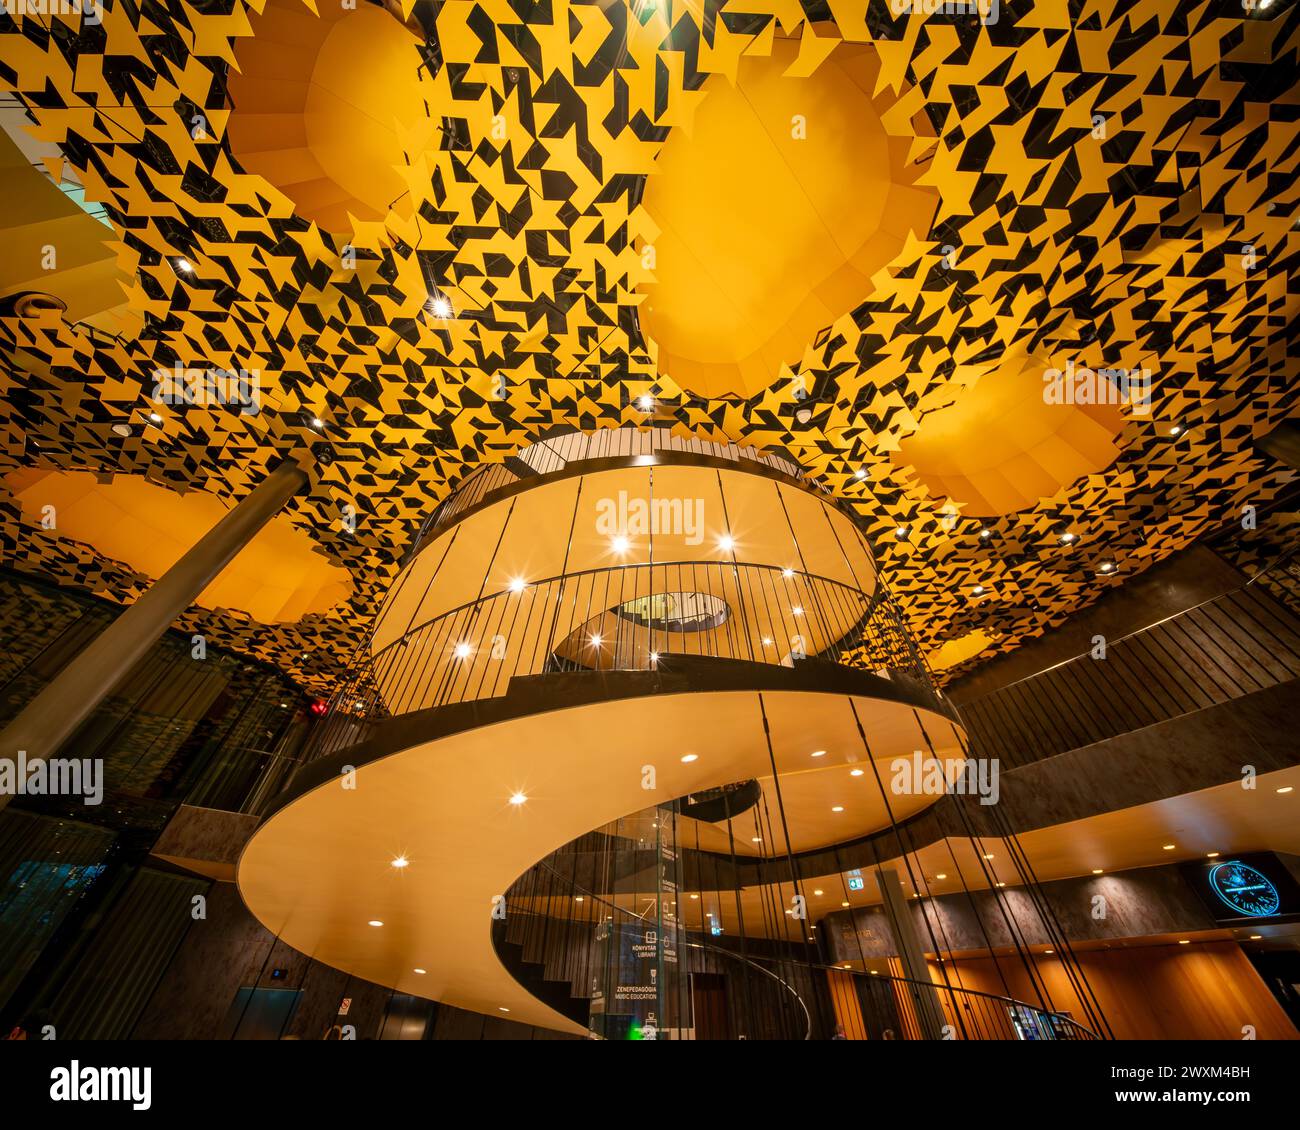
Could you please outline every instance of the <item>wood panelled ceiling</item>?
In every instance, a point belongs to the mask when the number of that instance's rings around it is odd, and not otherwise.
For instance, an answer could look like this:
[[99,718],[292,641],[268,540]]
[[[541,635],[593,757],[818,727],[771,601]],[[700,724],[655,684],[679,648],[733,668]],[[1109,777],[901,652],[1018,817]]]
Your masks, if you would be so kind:
[[[320,461],[309,493],[290,517],[355,578],[347,604],[288,626],[251,623],[236,611],[192,609],[181,626],[263,657],[319,687],[359,640],[418,523],[459,477],[559,423],[590,428],[644,423],[643,395],[682,432],[787,449],[861,514],[925,648],[984,629],[993,654],[1041,632],[1099,593],[1275,495],[1293,476],[1254,452],[1251,441],[1293,411],[1298,361],[1300,98],[1297,6],[1277,2],[1271,15],[1232,4],[1159,0],[1002,3],[997,21],[893,13],[882,0],[651,0],[518,4],[505,0],[393,1],[390,11],[413,29],[402,88],[417,81],[425,113],[392,120],[404,160],[373,175],[405,186],[384,215],[329,232],[299,215],[273,160],[249,172],[231,154],[237,116],[260,112],[255,97],[230,103],[231,69],[259,27],[257,12],[299,0],[105,0],[98,25],[74,17],[19,15],[0,25],[0,81],[27,109],[40,140],[55,144],[113,223],[109,238],[141,333],[117,339],[57,315],[0,317],[0,472],[27,466],[136,474],[237,499],[279,455],[311,447]],[[661,150],[747,58],[791,53],[784,82],[814,74],[838,50],[874,52],[886,130],[923,115],[905,157],[917,187],[938,196],[933,227],[917,233],[751,395],[706,399],[679,388],[639,318],[653,275],[643,251],[655,233],[639,200]],[[1152,370],[1151,414],[1125,413],[1115,458],[996,518],[968,515],[897,453],[931,414],[958,403],[1010,353],[1051,363]],[[124,564],[39,528],[7,497],[0,500],[3,560],[129,602],[151,579]],[[154,371],[179,364],[258,371],[261,411],[151,401]],[[357,132],[385,110],[372,73],[331,76],[333,98],[369,100],[338,118],[331,156],[370,152]],[[702,191],[695,207],[726,217],[730,201]],[[455,314],[439,318],[425,303],[441,293]]]

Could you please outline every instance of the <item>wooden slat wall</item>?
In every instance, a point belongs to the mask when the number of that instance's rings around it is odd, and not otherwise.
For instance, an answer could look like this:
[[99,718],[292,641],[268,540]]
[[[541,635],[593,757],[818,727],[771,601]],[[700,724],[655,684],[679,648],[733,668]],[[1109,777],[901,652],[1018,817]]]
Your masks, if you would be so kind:
[[959,707],[978,755],[998,758],[1009,766],[1023,765],[1198,710],[1300,677],[1300,622],[1259,588],[1240,589],[1110,645],[1104,660],[1083,657],[992,692]]

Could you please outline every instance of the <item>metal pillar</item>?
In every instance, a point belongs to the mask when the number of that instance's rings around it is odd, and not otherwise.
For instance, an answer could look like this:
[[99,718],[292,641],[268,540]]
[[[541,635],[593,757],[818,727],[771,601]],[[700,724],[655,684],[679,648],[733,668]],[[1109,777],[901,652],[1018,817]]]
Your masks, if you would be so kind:
[[877,868],[875,874],[886,914],[906,977],[912,982],[907,987],[915,1008],[923,1039],[943,1039],[945,1021],[936,986],[932,983],[922,947],[897,874],[893,869]]
[[[284,461],[233,508],[135,602],[124,611],[77,656],[0,732],[0,760],[14,760],[23,751],[28,765],[53,756],[63,744],[232,559],[307,481],[306,472],[294,461]],[[0,810],[7,806],[13,795],[0,793]]]

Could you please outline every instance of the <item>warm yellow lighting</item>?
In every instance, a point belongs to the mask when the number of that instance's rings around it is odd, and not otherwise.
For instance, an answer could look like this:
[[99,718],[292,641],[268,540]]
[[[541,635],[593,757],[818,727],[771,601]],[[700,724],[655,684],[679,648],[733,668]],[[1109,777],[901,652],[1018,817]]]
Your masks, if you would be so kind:
[[695,761],[699,758],[697,754],[692,753],[682,756],[680,760],[683,763],[690,763]]
[[509,799],[509,803],[514,806],[521,806],[527,802],[527,796],[521,792],[515,792]]
[[376,920],[369,920],[368,924],[372,927],[382,927],[384,924],[382,920]]
[[409,860],[404,856],[398,856],[391,861],[392,867],[400,869],[409,866]]

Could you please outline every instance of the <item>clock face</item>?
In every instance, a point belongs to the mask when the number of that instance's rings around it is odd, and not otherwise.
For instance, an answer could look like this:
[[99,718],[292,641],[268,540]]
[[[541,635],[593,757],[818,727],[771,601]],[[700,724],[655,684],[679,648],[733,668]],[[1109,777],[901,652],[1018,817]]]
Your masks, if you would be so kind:
[[1221,901],[1242,915],[1252,917],[1265,917],[1277,914],[1280,906],[1280,897],[1274,884],[1258,870],[1241,862],[1231,861],[1215,865],[1209,873],[1210,886]]

